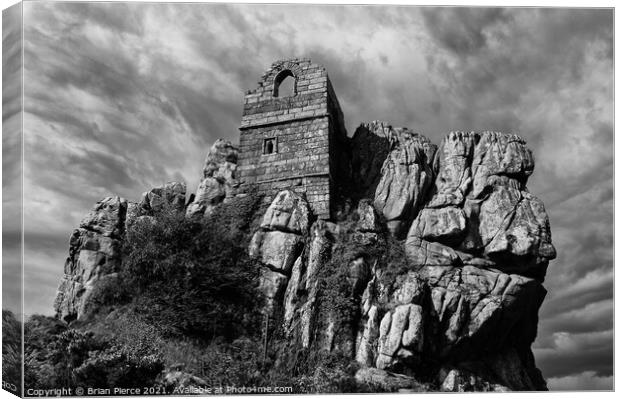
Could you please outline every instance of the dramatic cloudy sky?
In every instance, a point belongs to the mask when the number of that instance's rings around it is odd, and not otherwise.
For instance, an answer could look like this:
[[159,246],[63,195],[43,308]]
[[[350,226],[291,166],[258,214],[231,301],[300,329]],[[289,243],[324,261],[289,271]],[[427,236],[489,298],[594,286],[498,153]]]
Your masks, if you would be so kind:
[[[25,4],[25,153],[26,314],[52,312],[52,303],[67,252],[69,235],[96,200],[114,193],[136,201],[143,191],[170,180],[185,180],[194,191],[204,157],[211,143],[220,136],[236,142],[244,91],[254,87],[260,76],[275,59],[301,55],[326,66],[342,106],[350,134],[361,121],[381,119],[419,131],[438,143],[447,131],[492,129],[520,133],[533,149],[538,164],[528,188],[546,204],[559,257],[550,265],[546,286],[549,293],[540,315],[539,337],[534,346],[537,361],[552,389],[581,388],[612,388],[613,299],[612,228],[613,181],[612,12],[608,10],[514,9],[449,9],[401,7],[278,6],[163,4],[71,4],[30,2]],[[13,171],[11,163],[4,160],[5,174]]]

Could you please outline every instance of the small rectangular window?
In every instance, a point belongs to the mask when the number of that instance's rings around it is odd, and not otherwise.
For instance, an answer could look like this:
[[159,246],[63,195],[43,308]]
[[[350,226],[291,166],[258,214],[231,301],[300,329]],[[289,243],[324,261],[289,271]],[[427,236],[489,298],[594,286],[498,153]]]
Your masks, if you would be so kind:
[[277,142],[276,138],[268,138],[263,140],[263,154],[265,155],[277,153]]

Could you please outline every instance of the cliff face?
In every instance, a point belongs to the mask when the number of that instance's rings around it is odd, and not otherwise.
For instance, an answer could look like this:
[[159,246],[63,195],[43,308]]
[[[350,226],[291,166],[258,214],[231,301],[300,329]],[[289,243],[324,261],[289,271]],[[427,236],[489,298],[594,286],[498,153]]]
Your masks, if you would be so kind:
[[119,197],[108,197],[97,203],[72,234],[70,240],[69,256],[65,262],[64,275],[59,286],[54,306],[56,317],[68,322],[78,319],[87,314],[97,306],[98,294],[107,285],[116,285],[122,261],[122,242],[127,229],[137,218],[149,218],[164,208],[168,208],[178,212],[185,212],[185,183],[169,183],[144,193],[140,202],[134,203]]
[[[452,132],[437,147],[422,135],[380,122],[361,125],[350,140],[352,193],[340,206],[337,221],[318,220],[305,198],[287,189],[278,194],[262,216],[247,252],[262,265],[258,284],[266,299],[264,313],[285,335],[287,344],[277,359],[284,365],[292,352],[300,351],[340,353],[358,363],[357,381],[391,389],[413,389],[421,382],[445,391],[494,390],[546,390],[545,382],[536,367],[530,347],[536,336],[539,308],[547,292],[542,285],[549,260],[555,257],[548,219],[541,201],[527,191],[526,183],[534,168],[533,155],[519,136],[490,132],[476,133]],[[121,256],[118,249],[125,230],[135,218],[152,216],[165,205],[194,218],[217,210],[216,205],[235,195],[237,149],[229,143],[218,140],[210,151],[196,195],[185,207],[185,186],[174,182],[144,194],[141,203],[131,203],[119,198],[108,198],[97,204],[72,237],[69,257],[55,306],[58,317],[68,320],[82,317],[93,303],[93,291],[103,280],[116,278]]]
[[121,261],[120,245],[125,228],[124,224],[127,212],[127,201],[118,197],[108,197],[97,203],[90,212],[82,221],[79,228],[71,234],[69,256],[65,262],[64,276],[60,284],[54,305],[56,316],[66,321],[71,321],[84,313],[91,304],[91,299],[98,286],[104,285],[107,281],[112,282],[118,278],[118,271]]
[[[533,155],[520,137],[493,132],[473,133],[451,132],[437,148],[421,135],[376,122],[361,126],[353,137],[353,179],[364,198],[344,221],[308,223],[306,202],[291,191],[282,192],[267,211],[249,251],[265,265],[261,285],[270,301],[268,312],[276,318],[278,310],[291,341],[311,350],[342,351],[363,366],[356,376],[361,381],[380,381],[405,387],[408,375],[427,381],[446,391],[481,390],[541,390],[547,388],[535,364],[530,347],[536,336],[538,310],[546,294],[542,285],[549,259],[555,258],[547,216],[541,201],[528,192],[525,184],[534,167]],[[348,284],[335,293],[347,300],[347,306],[338,307],[327,275],[342,271]],[[290,220],[297,228],[289,228]]]

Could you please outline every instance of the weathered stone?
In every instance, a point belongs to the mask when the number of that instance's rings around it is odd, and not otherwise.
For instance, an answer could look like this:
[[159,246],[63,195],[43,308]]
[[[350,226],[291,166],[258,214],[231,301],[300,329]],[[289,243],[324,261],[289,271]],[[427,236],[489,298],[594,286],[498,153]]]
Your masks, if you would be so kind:
[[491,383],[478,375],[468,371],[459,369],[442,369],[440,373],[441,379],[440,390],[446,392],[471,392],[475,391],[480,392],[507,392],[511,390],[509,388],[498,384]]
[[[551,244],[548,218],[541,201],[528,193],[521,193],[516,203],[510,202],[515,196],[500,194],[513,190],[498,188],[491,195],[488,200],[482,203],[481,210],[479,217],[482,242],[485,246],[485,254],[491,254],[502,252],[509,252],[517,256],[532,255],[551,259],[555,258],[555,250]],[[501,216],[508,219],[508,223],[499,224],[495,218]]]
[[81,221],[79,229],[74,230],[70,240],[69,256],[65,263],[64,274],[58,289],[54,305],[56,317],[68,321],[84,317],[92,308],[91,303],[97,300],[99,286],[113,283],[121,261],[120,256],[121,241],[125,231],[125,221],[127,209],[127,201],[119,197],[108,197],[96,204],[86,217]]
[[453,206],[439,208],[426,208],[422,210],[414,221],[409,232],[409,236],[418,237],[430,241],[439,242],[447,244],[459,243],[465,235],[467,225],[464,211],[460,208]]
[[186,214],[189,216],[209,214],[214,207],[234,195],[238,184],[236,178],[237,162],[239,150],[229,141],[218,139],[214,143],[206,157],[201,177],[194,200],[187,207]]
[[308,290],[316,280],[316,275],[317,273],[329,259],[331,253],[332,243],[330,230],[328,222],[326,222],[319,220],[311,227],[309,251],[306,276],[306,289]]
[[540,275],[539,269],[542,269],[542,276],[549,260],[555,258],[556,254],[555,249],[551,243],[551,236],[548,217],[540,200],[526,192],[503,186],[495,186],[487,198],[483,200],[470,217],[475,218],[476,222],[472,227],[464,243],[465,249],[470,250],[482,251],[486,256],[496,259],[497,268],[510,272],[517,272],[527,275]]
[[412,354],[405,350],[405,356],[397,356],[397,353],[402,346],[403,336],[409,321],[409,311],[413,305],[410,304],[406,305],[400,305],[396,307],[393,313],[387,312],[380,325],[378,344],[378,355],[376,363],[376,367],[382,369],[388,368],[398,361],[398,358],[406,357],[408,362]]
[[105,236],[118,237],[124,232],[124,220],[127,209],[127,201],[119,197],[107,197],[97,203],[85,218],[81,222],[79,227]]
[[393,356],[400,347],[402,340],[402,336],[408,321],[411,305],[400,305],[395,308],[390,326],[389,334],[384,346],[379,348],[379,352],[391,356]]
[[197,214],[209,214],[213,207],[223,202],[226,197],[226,191],[225,184],[216,178],[212,177],[205,177],[200,182],[197,188],[196,195],[193,202],[188,205],[186,212],[188,216],[193,216]]
[[519,190],[523,189],[534,168],[534,160],[531,151],[527,148],[523,139],[516,135],[504,134],[496,132],[483,132],[475,149],[475,154],[472,162],[473,182],[471,197],[477,199],[487,186],[495,186],[499,184],[509,186]]
[[365,199],[359,202],[356,212],[358,218],[357,222],[356,229],[361,232],[369,232],[376,233],[381,231],[381,224],[378,216],[373,206],[369,200]]
[[477,135],[472,132],[451,132],[443,139],[438,151],[438,156],[437,158],[439,171],[435,183],[435,192],[430,202],[427,207],[434,208],[438,208],[446,206],[459,206],[462,204],[466,194],[470,188],[472,179],[471,174],[470,164],[473,153]]
[[410,306],[409,315],[408,326],[402,335],[402,346],[422,354],[424,342],[424,311],[422,306],[413,304]]
[[309,348],[311,343],[313,332],[314,334],[314,324],[316,312],[316,303],[318,287],[318,282],[316,281],[310,288],[307,301],[299,306],[300,333],[302,345],[303,348]]
[[154,188],[147,192],[143,193],[141,201],[139,205],[140,211],[139,210],[140,215],[152,215],[165,210],[170,210],[178,212],[185,212],[185,201],[186,185],[182,182],[169,182],[162,186]]
[[413,392],[425,392],[429,390],[429,386],[418,381],[413,377],[402,374],[398,374],[375,368],[369,367],[363,367],[358,370],[355,375],[355,380],[360,384],[366,384],[373,388],[377,387],[382,390],[389,392],[399,390],[405,390]]
[[377,354],[377,345],[376,341],[379,336],[379,329],[378,310],[376,306],[371,306],[367,314],[367,319],[357,344],[357,351],[356,358],[357,362],[368,367],[374,365],[374,360]]
[[396,278],[394,285],[394,290],[391,297],[393,303],[400,305],[415,303],[421,305],[425,291],[424,286],[424,281],[420,279],[417,273],[413,272],[409,272]]
[[442,368],[438,374],[438,380],[441,390],[453,392],[476,391],[495,391],[499,392],[514,391],[534,391],[547,390],[546,384],[539,370],[535,367],[531,350],[520,350],[510,346],[504,349],[484,356],[474,361],[466,361],[453,365],[448,365]]
[[471,259],[479,266],[491,267],[487,262],[493,262],[493,267],[509,272],[513,272],[543,280],[549,260],[555,257],[555,249],[552,244],[548,218],[542,202],[528,192],[525,184],[534,167],[533,156],[523,140],[515,135],[492,132],[475,133],[451,132],[442,142],[436,158],[437,177],[431,199],[415,218],[408,233],[408,238],[417,237],[427,241],[438,242],[471,254],[482,254],[484,258]]
[[258,259],[265,265],[286,274],[290,273],[294,263],[302,251],[304,242],[302,237],[296,234],[277,231],[264,231],[260,230],[254,234],[248,251],[250,256]]
[[368,197],[373,196],[380,179],[383,165],[390,150],[389,133],[391,126],[385,122],[377,121],[372,121],[374,122],[361,124],[355,131],[351,140],[352,160],[351,158],[352,170],[352,183],[353,189],[360,191],[363,195]]
[[108,274],[102,273],[90,277],[81,287],[83,290],[80,300],[79,306],[77,309],[77,318],[91,314],[96,312],[100,304],[99,300],[102,295],[106,295],[105,290],[117,286],[121,283],[119,274],[117,272],[107,273]]
[[310,209],[306,200],[299,195],[290,190],[286,190],[278,193],[264,215],[260,227],[266,230],[276,230],[298,234],[303,234],[307,233],[309,227]]
[[445,245],[438,243],[426,241],[414,236],[409,236],[405,244],[405,247],[407,258],[413,266],[427,266],[431,265],[436,266],[446,266],[455,265],[460,263],[460,259],[455,250]]
[[530,350],[520,354],[516,348],[509,348],[494,354],[493,354],[483,360],[486,365],[495,372],[499,381],[513,390],[522,391],[547,390],[546,383],[542,377],[541,373],[535,367],[533,363],[533,356]]
[[389,334],[392,321],[392,312],[386,312],[381,320],[379,327],[378,350],[376,362],[376,367],[380,369],[384,369],[390,365],[392,360],[391,354],[385,349],[388,345]]
[[234,177],[235,165],[237,164],[239,149],[230,142],[222,139],[217,139],[210,149],[206,157],[203,168],[203,177],[210,177],[223,178],[226,180],[231,181]]
[[396,129],[390,137],[391,149],[382,167],[380,180],[375,191],[374,202],[375,207],[381,212],[387,221],[400,221],[400,224],[391,224],[394,234],[399,235],[401,231],[419,211],[432,182],[433,175],[431,165],[436,147],[425,137],[404,129]]
[[[432,314],[443,336],[442,340],[436,343],[441,350],[441,356],[457,356],[452,350],[468,351],[457,355],[467,356],[484,346],[486,351],[501,347],[512,332],[513,327],[520,323],[524,325],[535,325],[537,311],[546,293],[538,281],[518,275],[508,275],[496,270],[480,269],[472,266],[454,267],[429,266],[419,269],[419,275],[430,285],[433,308]],[[518,340],[529,345],[534,341],[536,333],[535,329],[522,329],[518,333]],[[468,346],[458,345],[467,340]]]
[[298,257],[293,266],[290,279],[289,279],[284,298],[284,321],[285,331],[289,334],[292,321],[295,314],[297,301],[299,301],[298,292],[300,285],[302,274],[302,258]]
[[265,267],[260,268],[258,290],[265,296],[265,306],[264,313],[270,315],[272,314],[274,306],[281,300],[287,287],[288,277],[283,274]]
[[384,122],[374,120],[371,124],[360,124],[352,139],[352,171],[354,188],[358,195],[372,198],[374,206],[385,219],[392,234],[400,236],[420,208],[432,181],[433,174],[431,165],[436,148],[427,138],[404,128],[395,128]]

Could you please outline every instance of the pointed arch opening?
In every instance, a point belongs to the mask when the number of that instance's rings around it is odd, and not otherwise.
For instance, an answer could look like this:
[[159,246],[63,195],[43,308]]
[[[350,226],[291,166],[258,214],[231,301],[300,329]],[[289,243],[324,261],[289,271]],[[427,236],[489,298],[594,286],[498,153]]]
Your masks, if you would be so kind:
[[277,74],[274,82],[274,86],[273,97],[285,97],[292,96],[296,95],[296,79],[291,70],[286,69],[282,71]]

